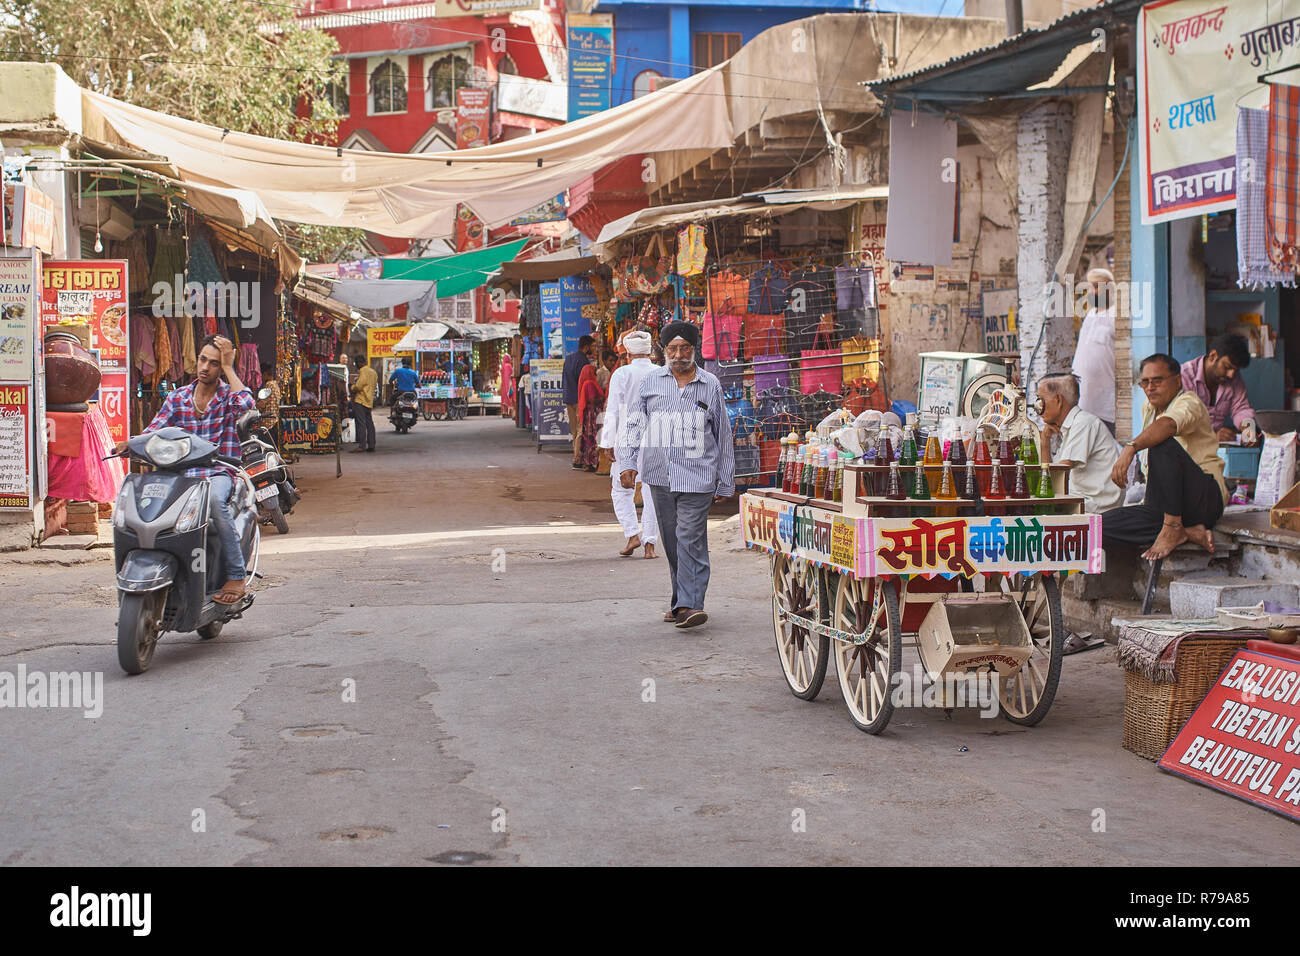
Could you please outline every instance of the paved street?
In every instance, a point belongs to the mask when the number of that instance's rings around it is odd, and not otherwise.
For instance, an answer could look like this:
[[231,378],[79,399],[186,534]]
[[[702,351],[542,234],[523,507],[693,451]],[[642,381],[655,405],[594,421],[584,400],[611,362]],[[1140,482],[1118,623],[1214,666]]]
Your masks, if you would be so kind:
[[1295,862],[1295,824],[1168,775],[1120,748],[1124,683],[1110,647],[1066,659],[1057,703],[1043,725],[1028,730],[969,711],[904,710],[878,739],[857,732],[848,721],[833,672],[815,703],[796,701],[786,688],[773,647],[766,558],[739,550],[734,521],[714,528],[708,625],[685,633],[660,622],[667,596],[665,560],[621,559],[605,479],[570,470],[567,451],[542,452],[511,423],[491,418],[421,423],[404,437],[382,422],[376,455],[344,454],[344,477],[335,480],[333,459],[310,459],[298,468],[306,494],[285,537],[264,537],[262,589],[252,610],[211,643],[190,634],[165,637],[147,674],[127,679],[116,664],[114,579],[107,549],[65,567],[50,554],[0,557],[0,670],[101,671],[105,701],[100,719],[65,710],[0,709],[0,766],[5,767],[0,862],[14,864],[895,864],[1254,865]]

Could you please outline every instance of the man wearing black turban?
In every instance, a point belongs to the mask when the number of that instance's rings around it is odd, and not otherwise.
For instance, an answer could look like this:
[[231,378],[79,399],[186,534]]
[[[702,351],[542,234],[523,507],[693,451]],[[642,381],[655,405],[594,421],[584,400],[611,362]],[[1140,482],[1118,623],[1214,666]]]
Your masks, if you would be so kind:
[[664,619],[682,629],[697,626],[708,620],[703,608],[710,572],[707,536],[707,519],[710,506],[734,495],[734,454],[731,432],[720,383],[715,376],[695,364],[701,333],[693,323],[680,321],[668,324],[659,335],[667,363],[646,374],[627,408],[627,421],[620,430],[616,452],[616,465],[623,488],[633,488],[638,478],[650,489],[658,519],[661,544],[668,559],[671,587],[670,608]]

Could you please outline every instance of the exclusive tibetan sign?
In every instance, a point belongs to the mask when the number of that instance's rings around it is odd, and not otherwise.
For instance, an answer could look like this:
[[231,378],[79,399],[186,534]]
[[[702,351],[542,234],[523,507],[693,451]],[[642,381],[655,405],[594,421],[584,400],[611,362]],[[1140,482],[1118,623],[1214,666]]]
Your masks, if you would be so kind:
[[1236,205],[1236,128],[1238,107],[1268,108],[1268,84],[1258,82],[1259,74],[1300,64],[1300,0],[1271,0],[1267,3],[1223,0],[1164,0],[1146,4],[1138,15],[1138,124],[1142,223],[1150,224],[1232,208]]
[[281,450],[311,454],[332,454],[338,450],[340,433],[333,412],[328,408],[295,406],[281,406],[279,422],[281,437]]
[[911,575],[968,577],[986,573],[1033,573],[1044,570],[1061,570],[1100,573],[1104,568],[1104,553],[1101,546],[1101,517],[1096,515],[1064,515],[968,518],[875,518],[867,520],[866,576]]
[[1247,649],[1238,651],[1159,761],[1159,768],[1300,821],[1300,660]]

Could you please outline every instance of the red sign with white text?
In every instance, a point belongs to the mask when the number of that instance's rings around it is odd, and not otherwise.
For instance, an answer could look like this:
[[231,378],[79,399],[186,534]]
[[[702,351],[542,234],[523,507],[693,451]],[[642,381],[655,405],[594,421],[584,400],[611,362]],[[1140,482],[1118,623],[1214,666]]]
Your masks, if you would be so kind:
[[487,145],[490,135],[491,91],[483,89],[458,89],[456,93],[457,149],[464,149]]
[[128,263],[123,260],[95,260],[57,261],[47,260],[42,263],[41,304],[41,333],[50,325],[58,323],[90,325],[91,331],[91,348],[97,350],[102,374],[100,393],[101,409],[114,441],[122,441],[129,437],[129,379],[130,357],[128,341]]
[[1300,821],[1300,660],[1244,649],[1238,651],[1159,761],[1160,768]]

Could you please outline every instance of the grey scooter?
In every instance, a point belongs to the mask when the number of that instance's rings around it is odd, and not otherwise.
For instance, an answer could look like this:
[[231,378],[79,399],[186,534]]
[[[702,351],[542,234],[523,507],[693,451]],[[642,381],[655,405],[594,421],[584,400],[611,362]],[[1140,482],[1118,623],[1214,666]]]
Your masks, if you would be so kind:
[[[212,511],[211,484],[207,477],[186,477],[186,469],[202,466],[224,467],[235,475],[232,506],[235,529],[247,567],[246,586],[256,575],[260,541],[253,487],[236,459],[220,455],[216,445],[179,428],[170,427],[129,439],[125,455],[155,468],[152,473],[127,475],[113,511],[114,553],[119,602],[117,644],[119,664],[128,674],[140,674],[149,667],[160,635],[167,631],[197,631],[202,639],[216,638],[225,622],[239,618],[254,601],[250,591],[230,606],[212,600],[228,578]],[[240,419],[241,436],[249,423]]]

